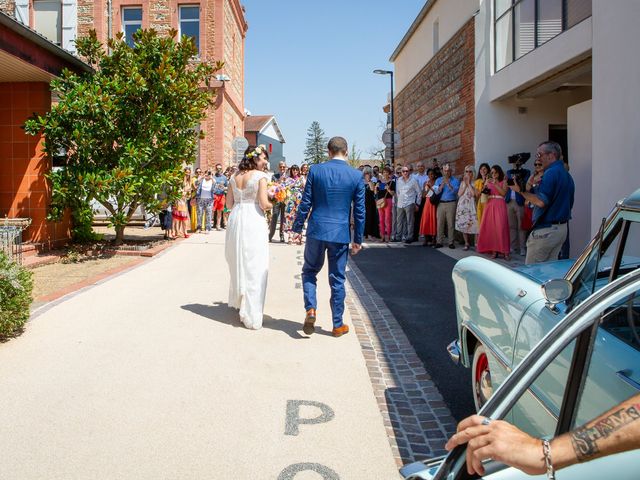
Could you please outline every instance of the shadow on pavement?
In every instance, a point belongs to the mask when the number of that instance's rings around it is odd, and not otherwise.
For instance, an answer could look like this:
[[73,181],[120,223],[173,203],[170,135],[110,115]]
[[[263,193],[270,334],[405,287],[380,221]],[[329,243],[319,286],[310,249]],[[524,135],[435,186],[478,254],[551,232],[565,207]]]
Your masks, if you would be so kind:
[[[202,304],[192,304],[182,305],[181,308],[206,318],[212,320],[237,328],[244,328],[238,316],[238,312],[236,309],[229,307],[227,303],[219,302],[210,305]],[[300,333],[302,329],[302,322],[298,322],[284,319],[277,319],[265,314],[263,317],[263,328],[284,332],[290,337],[294,339],[307,339],[309,337]],[[320,327],[316,325],[315,335],[332,336],[332,333],[324,330]]]

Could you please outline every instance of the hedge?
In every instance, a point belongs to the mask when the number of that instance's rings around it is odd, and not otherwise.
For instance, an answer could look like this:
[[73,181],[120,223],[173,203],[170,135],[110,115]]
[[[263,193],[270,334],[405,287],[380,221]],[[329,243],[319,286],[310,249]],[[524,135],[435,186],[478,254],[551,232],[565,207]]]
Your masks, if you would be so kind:
[[0,339],[8,337],[20,332],[30,315],[30,306],[32,302],[32,294],[33,286],[32,273],[28,270],[12,261],[2,252],[0,252]]

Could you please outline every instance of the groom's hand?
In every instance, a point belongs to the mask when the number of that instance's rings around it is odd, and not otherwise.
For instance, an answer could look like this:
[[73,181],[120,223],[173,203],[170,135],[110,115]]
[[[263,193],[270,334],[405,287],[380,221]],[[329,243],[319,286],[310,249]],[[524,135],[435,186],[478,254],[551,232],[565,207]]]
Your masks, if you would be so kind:
[[355,255],[359,253],[362,248],[362,246],[361,244],[357,244],[353,243],[351,247],[351,255]]

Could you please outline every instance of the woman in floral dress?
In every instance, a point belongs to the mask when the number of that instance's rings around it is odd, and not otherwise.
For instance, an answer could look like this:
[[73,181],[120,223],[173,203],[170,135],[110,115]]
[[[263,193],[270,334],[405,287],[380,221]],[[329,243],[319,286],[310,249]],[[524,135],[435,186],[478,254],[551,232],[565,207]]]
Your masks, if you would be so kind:
[[285,182],[288,193],[287,199],[285,205],[285,231],[288,237],[288,243],[290,244],[294,243],[300,245],[302,242],[302,236],[292,231],[293,224],[296,217],[298,207],[302,199],[305,185],[305,177],[301,176],[300,169],[297,165],[292,165],[290,168],[288,177]]
[[478,233],[478,225],[475,201],[476,192],[473,183],[475,174],[473,166],[468,165],[465,169],[462,181],[458,193],[458,201],[456,210],[455,229],[463,233],[465,243],[464,250],[469,250],[470,244],[470,237]]

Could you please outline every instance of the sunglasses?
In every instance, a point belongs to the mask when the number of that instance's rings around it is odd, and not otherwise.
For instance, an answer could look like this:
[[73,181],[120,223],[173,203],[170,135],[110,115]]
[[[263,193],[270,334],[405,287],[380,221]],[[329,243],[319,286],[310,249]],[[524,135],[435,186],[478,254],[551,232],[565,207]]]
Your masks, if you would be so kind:
[[534,166],[542,166],[542,163],[536,162],[535,164],[534,162]]

